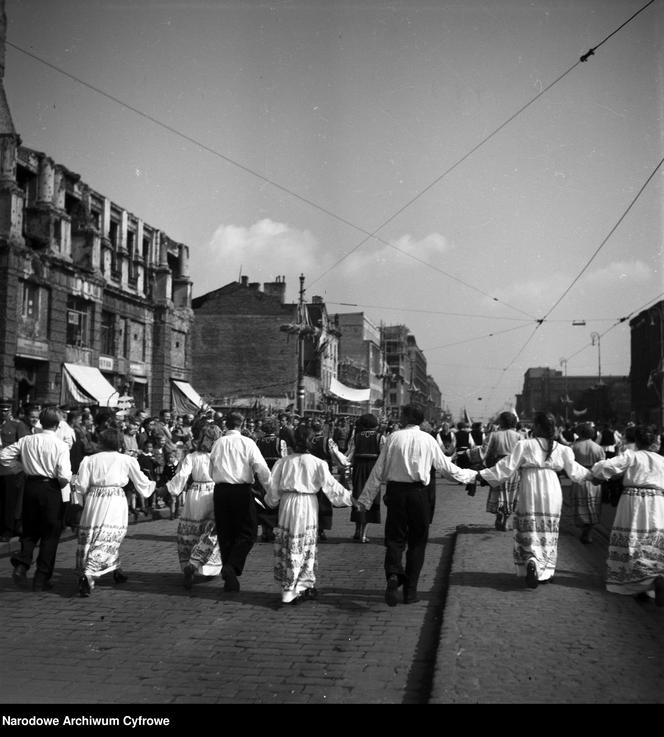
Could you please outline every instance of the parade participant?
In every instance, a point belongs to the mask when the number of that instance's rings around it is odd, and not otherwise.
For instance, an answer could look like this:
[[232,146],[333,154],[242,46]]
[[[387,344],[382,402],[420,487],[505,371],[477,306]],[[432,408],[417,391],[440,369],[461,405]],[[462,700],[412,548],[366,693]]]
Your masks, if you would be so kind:
[[581,482],[592,477],[590,472],[575,461],[572,450],[554,440],[556,429],[555,418],[551,413],[537,412],[534,417],[531,437],[518,442],[510,454],[496,463],[493,467],[478,471],[478,481],[483,485],[497,486],[520,471],[521,475],[514,527],[514,560],[518,577],[525,575],[527,587],[534,588],[553,577],[556,568],[560,518],[562,509],[562,492],[558,473],[564,470],[573,482]]
[[[602,484],[595,484],[592,479],[578,483],[573,481],[570,491],[574,517],[574,525],[582,529],[580,541],[587,544],[592,542],[592,530],[600,521],[602,497]],[[589,469],[597,462],[605,459],[605,450],[593,440],[597,435],[594,423],[588,422],[581,424],[577,429],[578,439],[574,441],[571,447],[577,463]]]
[[124,488],[130,480],[139,495],[147,498],[154,492],[156,484],[141,471],[137,459],[120,451],[122,444],[122,433],[116,428],[108,428],[99,434],[99,451],[82,459],[74,484],[76,495],[80,495],[83,508],[78,529],[78,543],[76,553],[76,569],[79,576],[79,594],[83,597],[90,596],[97,578],[112,571],[115,583],[125,583],[127,579],[120,566],[119,549],[128,529],[128,507]]
[[[352,494],[355,499],[359,497],[378,457],[382,446],[385,442],[385,437],[378,432],[378,420],[375,415],[368,413],[358,417],[355,430],[350,442],[349,451],[347,457],[351,465]],[[365,512],[352,508],[350,518],[355,524],[355,533],[353,539],[358,540],[362,543],[368,543],[369,539],[366,535],[366,527],[368,523],[381,524],[381,496],[378,492],[370,508]]]
[[[404,405],[401,411],[401,428],[389,435],[358,500],[359,508],[368,511],[382,483],[386,483],[385,502],[387,509],[385,525],[385,545],[386,549],[384,566],[387,583],[384,599],[389,606],[397,606],[397,589],[403,585],[403,601],[407,604],[418,602],[417,587],[426,552],[431,510],[428,488],[432,466],[446,478],[463,484],[472,483],[476,478],[478,472],[459,468],[444,455],[434,438],[419,428],[424,419],[421,409],[415,405]],[[401,561],[406,548],[406,565]]]
[[184,577],[184,587],[188,590],[192,588],[195,575],[216,576],[220,574],[222,565],[214,514],[214,483],[210,475],[210,452],[214,443],[222,434],[221,429],[212,422],[194,425],[194,450],[183,458],[174,477],[166,483],[165,489],[171,497],[183,498],[177,531],[177,551],[180,564]]
[[[276,433],[276,423],[272,420],[265,420],[262,425],[260,437],[255,441],[269,468],[271,470],[279,458],[285,457],[288,453],[286,442],[278,437]],[[262,532],[261,538],[262,542],[274,542],[274,530],[278,520],[278,509],[266,508],[261,499],[261,504],[257,510],[258,522],[261,526]],[[255,484],[255,490],[261,498],[265,494],[259,484]]]
[[608,480],[622,474],[623,490],[618,501],[609,541],[606,589],[610,592],[625,595],[633,595],[642,600],[654,590],[655,604],[660,607],[664,606],[664,457],[651,449],[655,440],[655,433],[643,426],[634,427],[634,449],[626,449],[616,457],[595,463],[591,470],[595,480]]
[[0,466],[8,467],[16,472],[22,468],[25,474],[25,482],[22,511],[22,534],[20,538],[21,552],[12,554],[13,576],[14,582],[21,587],[27,585],[27,573],[32,564],[35,547],[39,547],[36,562],[36,570],[33,580],[33,589],[41,592],[52,589],[51,577],[53,573],[62,526],[65,504],[70,496],[71,465],[69,447],[55,435],[61,417],[55,408],[41,410],[39,417],[41,431],[32,435],[27,435],[0,451]]
[[223,565],[221,573],[225,592],[240,591],[238,577],[242,574],[247,557],[256,540],[257,516],[252,487],[255,475],[262,486],[266,489],[270,479],[270,471],[255,442],[243,436],[240,431],[245,418],[239,413],[231,413],[228,417],[228,432],[215,441],[210,453],[210,475],[214,482],[214,506],[215,520]]
[[[516,430],[517,418],[513,412],[505,411],[500,414],[498,420],[499,429],[492,432],[488,439],[484,463],[488,467],[492,466],[504,457],[509,455],[516,445],[522,438]],[[515,507],[518,494],[520,475],[517,471],[516,473],[498,486],[489,488],[486,506],[486,512],[495,515],[495,530],[506,531],[508,519]]]
[[[0,541],[8,541],[14,536],[20,534],[24,483],[25,479],[22,469],[14,470],[0,466]],[[0,447],[5,447],[14,443],[29,433],[28,427],[20,420],[14,419],[12,415],[12,401],[4,399],[0,401]]]
[[[350,464],[347,458],[339,449],[335,441],[324,433],[324,425],[320,419],[314,419],[311,425],[313,436],[310,452],[327,463],[330,471],[336,466],[344,478]],[[332,530],[333,516],[333,506],[327,496],[321,491],[318,495],[318,528],[319,540],[327,541],[326,530]]]
[[435,437],[442,451],[448,456],[453,456],[456,449],[456,440],[455,433],[448,422],[443,422],[438,432]]
[[351,492],[334,479],[325,461],[312,455],[310,451],[314,432],[302,424],[296,429],[294,437],[294,453],[280,459],[275,463],[265,499],[268,506],[273,507],[279,506],[279,519],[275,530],[274,559],[275,579],[281,590],[281,600],[283,604],[296,604],[302,599],[313,599],[317,597],[316,582],[317,560],[318,492],[322,491],[333,505],[350,507],[353,502]]

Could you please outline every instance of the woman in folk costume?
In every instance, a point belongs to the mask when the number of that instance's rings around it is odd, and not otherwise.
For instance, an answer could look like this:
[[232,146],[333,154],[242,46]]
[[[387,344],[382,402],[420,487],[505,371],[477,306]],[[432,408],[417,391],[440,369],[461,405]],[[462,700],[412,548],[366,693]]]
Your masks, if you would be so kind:
[[[580,483],[574,482],[571,486],[571,496],[575,526],[581,528],[581,542],[587,544],[592,542],[591,534],[593,527],[599,523],[602,503],[602,486],[591,479]],[[595,424],[589,422],[581,424],[577,429],[578,438],[573,442],[571,447],[577,462],[590,470],[595,463],[605,459],[605,450],[593,440],[596,436]]]
[[[310,453],[326,462],[330,471],[336,466],[345,482],[347,472],[350,465],[346,455],[342,453],[333,438],[326,435],[323,424],[320,419],[313,419],[311,426],[313,431]],[[319,515],[318,519],[319,539],[323,541],[327,540],[326,530],[332,530],[333,516],[333,506],[325,494],[321,490],[318,496]]]
[[521,477],[514,528],[514,559],[517,575],[526,577],[526,586],[536,588],[539,582],[546,582],[552,578],[556,568],[560,518],[562,509],[562,492],[558,474],[564,470],[573,482],[581,482],[592,477],[591,473],[576,462],[572,450],[554,440],[556,429],[554,416],[550,413],[538,412],[534,418],[532,436],[517,443],[510,455],[497,462],[493,467],[479,471],[477,481],[484,485],[498,486],[520,470]]
[[[491,467],[503,458],[509,455],[522,437],[516,430],[517,418],[513,412],[505,411],[500,414],[498,420],[499,429],[491,432],[488,439],[484,461],[485,467]],[[513,475],[498,485],[489,489],[486,507],[488,513],[495,515],[495,529],[502,531],[507,530],[507,522],[515,507],[519,488],[520,474],[517,470]]]
[[275,559],[274,572],[276,582],[280,585],[282,604],[296,604],[301,599],[313,599],[318,595],[315,587],[317,568],[318,508],[317,492],[321,491],[334,506],[351,506],[353,502],[351,492],[334,479],[329,469],[327,462],[311,454],[310,449],[314,434],[310,428],[299,425],[294,435],[294,453],[278,460],[273,467],[270,483],[265,499],[266,504],[273,508],[279,505],[279,519],[274,531],[275,535],[274,550]]
[[215,441],[223,434],[221,429],[215,424],[205,422],[194,427],[194,451],[184,456],[175,475],[164,487],[171,496],[176,497],[184,492],[184,503],[181,507],[177,531],[177,546],[180,565],[184,575],[184,586],[188,591],[192,587],[195,574],[206,576],[215,576],[220,575],[222,564],[215,522],[213,497],[214,493],[214,482],[209,474],[210,460],[210,451]]
[[120,566],[119,549],[128,529],[128,505],[124,488],[130,480],[137,492],[147,499],[154,491],[156,485],[141,470],[135,457],[119,452],[122,442],[122,435],[118,429],[105,429],[98,437],[100,451],[82,459],[74,485],[74,492],[82,498],[83,508],[78,529],[78,544],[76,554],[76,568],[79,574],[79,594],[85,598],[91,594],[97,578],[106,573],[112,572],[115,583],[124,583],[127,579]]
[[591,469],[594,478],[602,481],[622,476],[623,490],[619,498],[609,541],[606,588],[609,592],[635,596],[642,599],[654,592],[656,606],[664,606],[664,457],[652,449],[657,435],[647,427],[637,426],[634,430],[635,448],[625,450],[615,457],[595,463]]
[[[355,430],[350,442],[347,457],[352,465],[352,493],[354,500],[359,497],[380,453],[381,448],[385,443],[385,437],[378,432],[378,421],[375,415],[369,413],[358,417]],[[353,539],[365,543],[369,542],[366,532],[367,523],[381,524],[381,511],[380,507],[381,497],[379,492],[375,498],[370,509],[365,512],[353,508],[351,512],[351,522],[355,522],[355,533]]]

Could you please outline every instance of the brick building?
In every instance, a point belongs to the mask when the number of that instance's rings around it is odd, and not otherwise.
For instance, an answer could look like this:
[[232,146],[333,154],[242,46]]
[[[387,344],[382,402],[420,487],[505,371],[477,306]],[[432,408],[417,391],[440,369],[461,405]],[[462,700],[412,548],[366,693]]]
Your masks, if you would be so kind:
[[528,368],[525,374],[522,393],[516,395],[516,411],[522,421],[530,421],[535,411],[549,411],[561,419],[572,422],[585,419],[601,422],[613,421],[624,423],[631,418],[631,407],[629,378],[624,376],[601,376],[601,383],[598,376],[567,376],[560,371],[546,367]]
[[355,389],[369,389],[369,401],[361,404],[342,399],[338,402],[338,413],[358,415],[368,411],[378,415],[383,413],[383,383],[384,365],[381,348],[380,328],[370,321],[363,312],[335,314],[333,319],[340,333],[339,346],[338,379],[345,386]]
[[117,406],[120,395],[131,397],[137,407],[155,412],[171,405],[172,378],[180,381],[189,389],[188,337],[193,313],[191,309],[191,282],[188,275],[188,249],[89,186],[76,174],[45,154],[23,146],[14,126],[4,90],[4,45],[6,22],[3,6],[0,31],[0,304],[3,316],[0,325],[0,392],[17,406],[25,403]]
[[303,409],[307,413],[325,411],[325,396],[336,373],[338,354],[338,333],[328,319],[326,308],[319,296],[304,304],[301,318],[298,304],[285,302],[286,285],[285,277],[277,277],[274,282],[260,284],[242,276],[240,280],[196,298],[191,302],[195,317],[192,333],[192,382],[212,406],[224,411],[234,407],[259,414],[294,408],[297,404],[298,362],[298,336],[296,328],[306,322],[306,332],[302,341],[302,362],[304,390]]
[[630,321],[631,359],[630,383],[635,420],[640,423],[651,423],[664,428],[664,301],[660,301],[647,309],[642,311]]

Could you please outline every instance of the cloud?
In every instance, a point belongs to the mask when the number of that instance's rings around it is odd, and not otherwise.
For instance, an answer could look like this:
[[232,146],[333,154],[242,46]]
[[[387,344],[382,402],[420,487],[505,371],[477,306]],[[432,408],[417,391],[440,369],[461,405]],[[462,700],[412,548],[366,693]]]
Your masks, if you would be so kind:
[[[410,266],[416,266],[417,262],[413,257],[426,263],[437,264],[443,256],[449,253],[453,248],[445,236],[434,232],[420,239],[415,239],[411,234],[405,234],[394,240],[385,239],[392,245],[373,239],[364,244],[342,262],[344,274],[360,272],[367,268],[374,268],[378,266],[392,267],[396,264],[401,267],[404,263]],[[401,277],[401,273],[397,273],[396,281]]]
[[629,262],[627,261],[619,261],[611,263],[603,268],[590,272],[586,275],[585,282],[588,286],[605,285],[603,286],[620,285],[631,282],[645,283],[652,277],[652,270],[643,262],[639,260]]
[[296,229],[284,223],[276,222],[268,218],[247,226],[220,224],[196,258],[199,274],[192,274],[199,293],[204,293],[238,279],[240,271],[252,281],[272,281],[277,275],[286,275],[287,283],[295,283],[295,277],[301,272],[308,273],[320,267],[320,249],[317,240],[309,231]]

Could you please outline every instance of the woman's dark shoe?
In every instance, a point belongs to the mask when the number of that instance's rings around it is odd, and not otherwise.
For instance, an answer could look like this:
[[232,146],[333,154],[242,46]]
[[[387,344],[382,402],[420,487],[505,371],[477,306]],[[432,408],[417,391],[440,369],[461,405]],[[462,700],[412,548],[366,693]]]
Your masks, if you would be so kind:
[[303,593],[301,594],[301,598],[305,600],[316,600],[318,597],[318,590],[314,587],[305,589]]
[[124,583],[128,581],[128,576],[123,573],[121,569],[116,569],[113,573],[113,579],[115,583]]
[[526,569],[526,584],[529,588],[536,589],[539,583],[537,569],[535,561],[531,559],[527,564]]
[[184,588],[189,591],[192,588],[193,584],[195,570],[192,565],[187,564],[183,570],[184,578]]
[[654,584],[655,596],[655,602],[656,606],[660,607],[664,607],[664,576],[658,576],[655,580]]
[[89,581],[86,575],[82,575],[79,579],[79,587],[78,585],[79,592],[80,597],[90,597],[92,589]]

